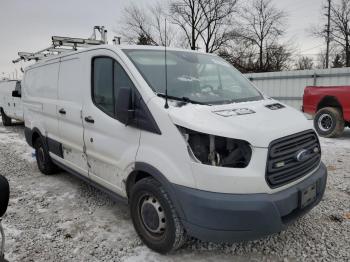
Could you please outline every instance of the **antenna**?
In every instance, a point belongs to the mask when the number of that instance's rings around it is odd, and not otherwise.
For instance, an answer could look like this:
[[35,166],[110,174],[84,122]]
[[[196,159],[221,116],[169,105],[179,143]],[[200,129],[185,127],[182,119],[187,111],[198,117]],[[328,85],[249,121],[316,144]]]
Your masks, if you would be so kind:
[[163,106],[167,109],[169,108],[168,101],[168,85],[167,81],[168,83],[167,74],[168,74],[167,69],[167,20],[165,17],[165,106]]

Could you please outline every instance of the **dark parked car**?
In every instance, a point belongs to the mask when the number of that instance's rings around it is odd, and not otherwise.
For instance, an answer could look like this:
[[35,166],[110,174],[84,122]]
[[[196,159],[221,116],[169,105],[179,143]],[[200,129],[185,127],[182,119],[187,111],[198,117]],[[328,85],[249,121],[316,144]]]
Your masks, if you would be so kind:
[[7,209],[8,205],[9,197],[9,186],[8,182],[5,177],[4,177],[0,175],[0,231],[2,240],[0,246],[0,262],[7,262],[4,257],[4,250],[5,238],[4,233],[1,222],[2,217],[5,213]]

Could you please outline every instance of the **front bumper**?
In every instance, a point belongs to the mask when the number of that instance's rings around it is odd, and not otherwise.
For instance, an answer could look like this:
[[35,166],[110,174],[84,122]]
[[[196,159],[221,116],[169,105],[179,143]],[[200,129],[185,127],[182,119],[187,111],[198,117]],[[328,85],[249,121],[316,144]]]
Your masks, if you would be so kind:
[[[189,235],[204,241],[219,242],[231,242],[235,241],[256,239],[283,230],[288,224],[309,211],[321,201],[325,190],[327,178],[327,169],[322,162],[320,166],[311,176],[297,184],[285,190],[272,194],[230,194],[216,193],[198,190],[176,185],[174,186],[176,197],[183,214],[182,220],[183,224]],[[300,208],[300,192],[310,186],[316,182],[316,200],[311,204],[303,209]]]

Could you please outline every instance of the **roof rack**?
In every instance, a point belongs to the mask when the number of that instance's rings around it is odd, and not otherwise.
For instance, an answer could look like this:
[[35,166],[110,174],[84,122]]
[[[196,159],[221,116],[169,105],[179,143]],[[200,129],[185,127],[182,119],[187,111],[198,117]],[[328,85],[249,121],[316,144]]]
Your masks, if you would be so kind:
[[[56,36],[52,36],[52,45],[42,50],[33,53],[27,52],[19,52],[18,55],[20,57],[11,62],[15,63],[22,61],[29,61],[33,60],[37,61],[44,58],[51,56],[58,55],[62,53],[75,51],[79,48],[84,48],[103,44],[107,44],[107,31],[104,26],[94,26],[93,33],[91,37],[86,39],[82,38],[77,38]],[[100,39],[97,39],[96,32],[100,33]]]

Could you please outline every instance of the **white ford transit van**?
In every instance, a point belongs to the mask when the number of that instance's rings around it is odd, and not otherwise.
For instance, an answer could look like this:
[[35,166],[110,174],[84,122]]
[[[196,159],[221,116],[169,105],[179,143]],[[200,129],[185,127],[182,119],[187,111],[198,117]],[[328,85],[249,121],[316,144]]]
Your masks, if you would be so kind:
[[8,126],[12,124],[12,119],[14,119],[23,122],[23,107],[21,99],[21,82],[17,80],[5,80],[0,82],[0,113],[2,117],[2,121],[4,126]]
[[327,171],[321,160],[321,150],[318,137],[303,114],[283,104],[266,97],[258,90],[232,66],[217,56],[179,49],[168,49],[165,62],[165,52],[163,47],[128,46],[112,46],[103,45],[68,53],[40,61],[26,69],[23,82],[23,92],[26,140],[35,150],[39,170],[45,174],[54,173],[59,167],[93,184],[114,196],[124,199],[129,202],[131,215],[136,231],[147,246],[156,251],[163,253],[179,248],[189,235],[206,241],[225,242],[254,239],[283,230],[285,226],[317,205],[322,198],[326,185]]

